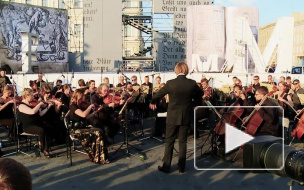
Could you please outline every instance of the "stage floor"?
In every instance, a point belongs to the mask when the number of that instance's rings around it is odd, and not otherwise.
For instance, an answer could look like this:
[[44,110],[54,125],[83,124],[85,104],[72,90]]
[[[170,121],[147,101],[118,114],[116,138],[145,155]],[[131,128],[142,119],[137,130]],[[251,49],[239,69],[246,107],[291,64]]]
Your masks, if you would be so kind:
[[[183,174],[179,174],[176,167],[178,156],[175,150],[170,174],[161,173],[157,170],[157,166],[161,164],[164,148],[164,144],[154,139],[149,139],[142,141],[138,141],[136,135],[140,136],[139,132],[131,135],[130,144],[143,150],[138,156],[142,155],[141,159],[137,157],[128,157],[124,155],[124,151],[120,151],[115,155],[112,153],[122,144],[123,135],[119,134],[115,139],[115,143],[108,148],[112,159],[111,163],[107,165],[97,165],[88,161],[88,156],[73,152],[73,165],[70,167],[70,160],[64,155],[57,157],[55,156],[66,151],[66,147],[63,145],[53,147],[52,153],[52,158],[36,157],[32,150],[25,151],[31,153],[32,157],[26,156],[22,154],[8,156],[22,163],[31,171],[33,182],[33,189],[54,190],[64,189],[67,190],[82,190],[87,189],[94,190],[107,189],[116,190],[126,189],[130,190],[181,189],[199,190],[204,189],[250,189],[254,190],[281,189],[289,189],[287,184],[290,179],[281,177],[268,173],[246,173],[238,171],[199,171],[194,168],[193,145],[194,143],[193,136],[190,136],[188,141],[187,162],[186,172]],[[230,163],[214,157],[211,157],[198,161],[199,165],[206,166],[216,164],[230,165]],[[15,146],[9,144],[6,137],[7,133],[6,129],[0,127],[0,138],[4,140],[4,153],[8,153],[14,150]],[[146,133],[148,134],[150,126],[153,125],[153,119],[145,119],[144,124]],[[196,139],[199,144],[206,136]],[[295,184],[294,189],[302,189],[299,185]],[[131,147],[131,153],[137,153]],[[175,146],[178,151],[178,141]],[[200,157],[200,150],[196,155]],[[139,128],[136,125],[135,130]],[[126,150],[124,146],[122,150]]]

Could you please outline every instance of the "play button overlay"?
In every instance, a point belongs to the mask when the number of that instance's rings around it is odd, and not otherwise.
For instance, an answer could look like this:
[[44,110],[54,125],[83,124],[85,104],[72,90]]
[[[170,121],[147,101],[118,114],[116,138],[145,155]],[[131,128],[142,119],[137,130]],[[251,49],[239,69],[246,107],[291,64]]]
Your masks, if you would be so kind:
[[245,133],[240,130],[239,130],[233,126],[229,125],[230,124],[225,123],[225,129],[226,133],[225,138],[225,154],[226,154],[235,149],[250,141],[254,139],[254,137]]

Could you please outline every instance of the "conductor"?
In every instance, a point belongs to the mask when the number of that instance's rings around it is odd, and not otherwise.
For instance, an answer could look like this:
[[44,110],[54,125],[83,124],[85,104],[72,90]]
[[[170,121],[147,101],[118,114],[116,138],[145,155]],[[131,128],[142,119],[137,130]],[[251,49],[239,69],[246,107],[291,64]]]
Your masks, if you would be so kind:
[[200,102],[203,94],[202,90],[198,87],[195,81],[187,78],[186,77],[189,71],[188,66],[185,62],[180,62],[176,65],[174,70],[177,76],[175,79],[167,81],[164,87],[159,90],[153,97],[151,101],[150,108],[152,109],[156,109],[156,104],[157,100],[163,97],[167,94],[169,94],[169,103],[167,112],[166,127],[166,139],[164,157],[162,166],[158,166],[158,170],[162,172],[169,173],[170,171],[174,144],[177,134],[179,139],[179,160],[177,165],[180,173],[185,173],[186,160],[187,136],[190,125],[193,121],[194,107],[194,102]]

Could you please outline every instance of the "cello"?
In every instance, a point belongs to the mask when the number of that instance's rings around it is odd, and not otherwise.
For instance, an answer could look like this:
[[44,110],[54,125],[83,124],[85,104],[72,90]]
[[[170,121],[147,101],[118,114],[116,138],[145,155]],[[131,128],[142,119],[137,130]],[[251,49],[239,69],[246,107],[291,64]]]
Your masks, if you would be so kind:
[[[304,113],[304,107],[295,117],[295,119],[298,119],[298,121],[295,128],[293,129],[292,134],[291,134],[293,138],[295,138],[299,139],[303,136],[304,132],[304,116],[303,111]],[[298,116],[301,115],[301,116],[299,119]]]
[[[254,109],[250,114],[245,120],[243,123],[242,128],[245,128],[245,130],[244,132],[248,134],[254,136],[256,132],[259,127],[263,121],[263,119],[258,111],[261,108],[254,108]],[[260,106],[264,103],[268,96],[268,94],[266,94],[258,104]]]
[[225,134],[225,124],[227,123],[232,126],[234,126],[238,118],[239,120],[241,116],[244,112],[244,110],[241,106],[239,102],[239,98],[237,98],[237,99],[231,106],[227,111],[227,113],[224,117],[219,115],[219,113],[216,114],[219,116],[220,120],[216,125],[215,129],[213,130],[217,133],[215,134],[221,135]]

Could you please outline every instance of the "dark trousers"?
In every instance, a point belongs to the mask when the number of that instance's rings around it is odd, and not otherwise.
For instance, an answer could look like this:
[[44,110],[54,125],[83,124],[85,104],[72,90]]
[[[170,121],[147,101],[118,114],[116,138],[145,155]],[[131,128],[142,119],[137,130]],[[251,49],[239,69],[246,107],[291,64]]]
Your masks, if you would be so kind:
[[187,136],[189,128],[189,126],[182,126],[167,124],[166,129],[166,136],[165,151],[163,161],[163,167],[169,170],[171,166],[171,164],[173,153],[174,146],[175,140],[178,134],[179,144],[179,158],[178,165],[180,169],[185,169],[186,161],[187,140]]
[[48,146],[45,130],[44,128],[36,125],[32,125],[24,128],[24,132],[32,134],[34,134],[38,135],[39,141],[41,142],[41,146],[42,150],[48,151],[49,147]]

